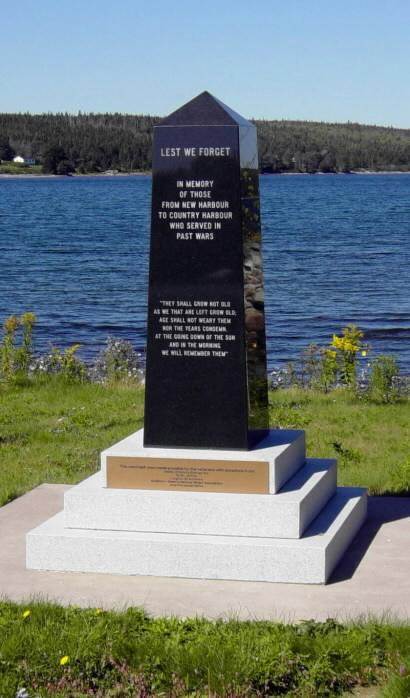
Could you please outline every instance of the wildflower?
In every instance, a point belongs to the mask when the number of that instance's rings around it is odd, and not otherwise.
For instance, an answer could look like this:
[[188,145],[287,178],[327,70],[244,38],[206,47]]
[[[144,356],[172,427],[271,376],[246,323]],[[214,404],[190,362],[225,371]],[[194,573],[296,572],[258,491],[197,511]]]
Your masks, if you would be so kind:
[[31,610],[27,609],[23,612],[22,616],[23,618],[24,619],[28,618],[31,614]]
[[97,616],[98,615],[99,615],[103,613],[103,609],[101,608],[97,608],[95,612]]
[[364,349],[361,353],[362,356],[365,357],[367,356],[367,351],[365,350]]
[[18,689],[15,695],[15,698],[29,698],[29,694],[26,688],[23,687]]
[[62,657],[61,656],[60,663],[59,661],[61,667],[69,663],[70,659],[71,658],[67,655],[66,655]]
[[333,334],[332,343],[331,341],[331,346],[335,348],[340,348],[342,338],[338,337],[337,335]]
[[14,333],[17,329],[19,326],[19,319],[15,316],[12,315],[5,319],[4,324],[3,322],[3,327],[6,333],[14,334]]
[[30,312],[25,312],[27,313],[22,314],[20,318],[20,322],[24,325],[27,325],[32,328],[35,325],[36,321],[36,316],[34,313]]

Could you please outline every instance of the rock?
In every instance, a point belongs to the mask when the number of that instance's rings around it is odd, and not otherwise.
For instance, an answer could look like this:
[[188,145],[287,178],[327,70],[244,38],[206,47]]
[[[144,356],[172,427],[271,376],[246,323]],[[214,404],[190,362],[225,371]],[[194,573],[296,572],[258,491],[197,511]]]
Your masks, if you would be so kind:
[[248,331],[253,331],[257,332],[263,330],[264,326],[264,317],[263,313],[255,309],[251,309],[246,312],[245,317],[245,326]]

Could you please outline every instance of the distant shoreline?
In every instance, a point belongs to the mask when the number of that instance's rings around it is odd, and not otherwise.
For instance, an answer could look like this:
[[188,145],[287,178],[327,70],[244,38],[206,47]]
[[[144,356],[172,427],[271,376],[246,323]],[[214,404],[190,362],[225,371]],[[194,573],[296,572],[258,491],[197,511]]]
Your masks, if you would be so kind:
[[260,173],[264,176],[294,176],[305,175],[314,176],[318,175],[323,176],[332,176],[359,175],[398,175],[396,174],[405,175],[410,174],[410,170],[406,171],[391,171],[355,170],[350,170],[352,171],[340,172],[324,172],[320,171],[314,172],[294,172]]
[[15,173],[11,174],[7,173],[0,173],[0,178],[18,179],[22,178],[33,179],[63,179],[89,177],[119,177],[142,176],[151,175],[151,171],[144,171],[142,172],[127,172],[111,173],[101,172],[79,173],[74,173],[69,175],[65,175],[36,173]]
[[[91,177],[103,177],[118,178],[138,176],[151,176],[152,171],[143,171],[141,172],[125,172],[111,173],[101,172],[79,173],[74,173],[70,175],[64,175],[24,173],[15,174],[0,173],[0,179],[61,179]],[[362,175],[409,175],[410,171],[392,171],[386,170],[382,171],[364,170],[353,170],[346,172],[284,172],[270,173],[272,172],[261,173],[262,176],[331,176]]]

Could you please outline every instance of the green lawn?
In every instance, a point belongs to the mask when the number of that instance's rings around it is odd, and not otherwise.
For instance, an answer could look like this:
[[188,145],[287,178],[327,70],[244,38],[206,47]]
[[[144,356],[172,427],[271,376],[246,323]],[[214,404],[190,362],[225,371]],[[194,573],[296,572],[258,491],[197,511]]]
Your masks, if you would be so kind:
[[0,174],[10,174],[14,175],[29,174],[42,174],[42,165],[27,165],[10,162],[6,163],[0,163]]
[[76,483],[97,470],[99,452],[142,426],[143,402],[143,393],[141,389],[118,386],[112,388],[90,383],[72,384],[57,378],[53,380],[39,380],[28,386],[0,386],[0,505],[10,500],[41,483]]
[[[143,408],[143,389],[118,385],[107,387],[89,383],[71,384],[57,378],[36,381],[26,386],[0,386],[0,506],[42,482],[76,483],[98,469],[98,455],[100,451],[142,426]],[[374,493],[410,493],[410,402],[388,405],[379,405],[360,402],[343,392],[334,392],[327,395],[299,390],[279,390],[271,393],[271,426],[303,428],[307,433],[308,455],[319,457],[339,457],[339,484],[367,486]]]
[[343,625],[330,620],[325,623],[304,622],[296,625],[262,621],[240,622],[236,620],[212,621],[201,619],[150,618],[140,609],[130,609],[121,613],[107,612],[97,609],[64,608],[39,602],[24,606],[0,601],[0,695],[5,698],[15,696],[17,690],[26,687],[29,696],[151,696],[265,696],[286,695],[308,698],[342,695],[362,695],[358,688],[379,683],[383,688],[370,694],[394,698],[408,697],[410,693],[410,624],[379,623],[371,620]]
[[[0,605],[0,697],[16,697],[16,690],[26,687],[28,696],[160,696],[270,696],[283,694],[303,698],[343,695],[392,698],[410,697],[410,625],[393,622],[380,623],[370,620],[348,624],[306,622],[296,625],[262,622],[150,619],[138,608],[119,613],[61,607],[36,601],[24,606],[3,601]],[[76,482],[98,469],[98,452],[142,426],[143,389],[124,385],[71,384],[60,378],[37,380],[26,385],[0,385],[0,505],[43,482]],[[368,486],[373,493],[410,493],[409,429],[409,402],[381,406],[359,401],[343,391],[323,394],[293,389],[271,392],[271,426],[307,429],[308,455],[339,457],[339,483]]]
[[276,391],[270,394],[271,410],[270,422],[272,426],[301,428],[306,430],[308,456],[314,457],[336,457],[338,461],[338,480],[341,485],[368,487],[371,494],[393,494],[410,495],[410,400],[404,400],[395,404],[374,404],[359,400],[345,391],[335,391],[325,394],[297,389]]

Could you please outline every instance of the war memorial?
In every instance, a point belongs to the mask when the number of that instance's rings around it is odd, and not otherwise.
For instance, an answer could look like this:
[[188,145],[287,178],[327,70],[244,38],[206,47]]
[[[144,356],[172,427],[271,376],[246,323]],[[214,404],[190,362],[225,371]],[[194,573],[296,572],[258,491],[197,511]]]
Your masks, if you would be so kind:
[[314,584],[326,582],[366,518],[367,497],[364,489],[337,487],[336,460],[307,458],[304,431],[269,429],[267,374],[256,127],[205,91],[162,121],[154,132],[152,209],[145,412],[145,427],[101,453],[101,470],[65,493],[64,510],[27,534],[27,568],[42,570]]

